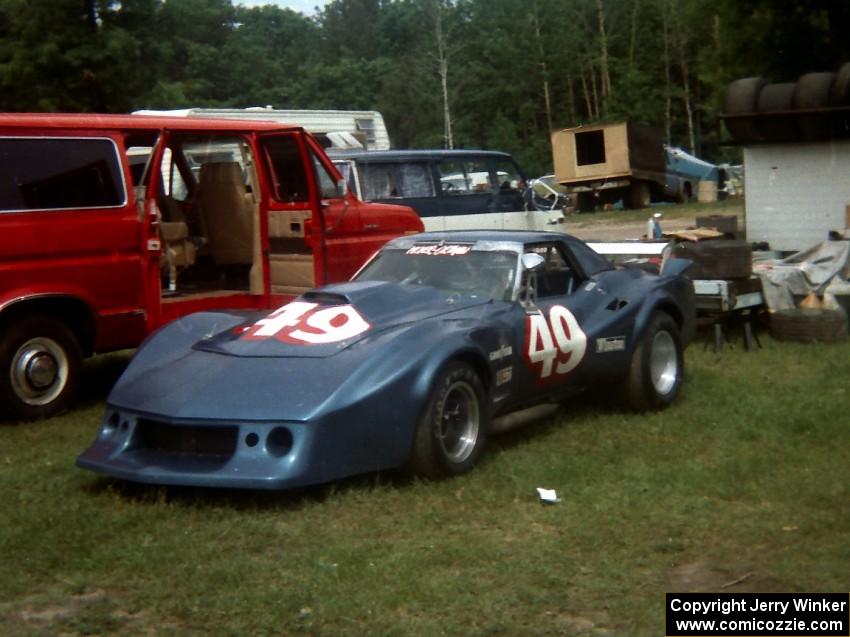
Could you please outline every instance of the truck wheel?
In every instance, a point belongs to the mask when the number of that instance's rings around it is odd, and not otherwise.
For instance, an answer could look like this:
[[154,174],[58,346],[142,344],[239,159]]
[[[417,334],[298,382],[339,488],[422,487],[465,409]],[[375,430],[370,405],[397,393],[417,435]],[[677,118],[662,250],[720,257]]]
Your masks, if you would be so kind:
[[468,364],[458,362],[448,365],[438,376],[434,384],[427,407],[417,426],[409,468],[412,473],[432,478],[447,477],[462,474],[473,467],[481,453],[486,439],[488,424],[488,414],[485,398],[486,392],[478,376]]
[[644,181],[635,181],[630,184],[626,200],[628,208],[633,209],[643,209],[648,207],[651,201],[649,184]]
[[576,194],[576,205],[579,212],[594,212],[595,208],[595,198],[593,193],[585,192],[580,192]]
[[665,312],[655,312],[634,351],[622,392],[624,403],[629,407],[638,412],[663,409],[674,401],[680,390],[684,367],[683,348],[678,327],[673,319]]
[[0,396],[2,400],[4,416],[14,419],[31,420],[50,417],[69,407],[76,393],[79,382],[82,357],[79,343],[69,328],[61,322],[43,315],[16,322],[7,328],[0,341]]

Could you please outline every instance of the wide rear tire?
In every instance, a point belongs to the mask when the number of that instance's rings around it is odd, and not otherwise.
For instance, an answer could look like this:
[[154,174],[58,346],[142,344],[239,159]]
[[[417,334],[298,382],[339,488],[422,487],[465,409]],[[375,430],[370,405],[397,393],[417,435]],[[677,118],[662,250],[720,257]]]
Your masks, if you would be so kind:
[[626,405],[633,410],[640,412],[665,408],[675,400],[679,393],[683,377],[684,365],[683,348],[679,327],[667,313],[655,312],[634,351],[623,389],[623,398]]
[[486,392],[477,374],[467,363],[455,362],[448,365],[439,373],[434,383],[426,409],[418,424],[408,468],[412,473],[432,478],[450,477],[467,472],[475,465],[483,449],[486,440],[489,423],[489,415],[485,398]]

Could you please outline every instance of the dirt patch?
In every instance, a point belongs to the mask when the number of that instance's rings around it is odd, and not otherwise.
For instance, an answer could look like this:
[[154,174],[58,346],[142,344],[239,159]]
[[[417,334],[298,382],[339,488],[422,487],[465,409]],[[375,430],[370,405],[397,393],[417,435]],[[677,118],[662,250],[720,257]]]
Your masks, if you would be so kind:
[[762,593],[777,592],[788,592],[796,589],[776,579],[755,572],[744,565],[736,565],[729,567],[714,566],[702,561],[697,561],[679,565],[670,570],[667,575],[668,590],[678,592],[758,592]]
[[70,596],[64,605],[53,605],[37,610],[23,609],[19,614],[20,618],[27,623],[53,623],[57,621],[67,620],[79,614],[85,607],[105,599],[106,595],[103,590],[96,590],[89,592]]

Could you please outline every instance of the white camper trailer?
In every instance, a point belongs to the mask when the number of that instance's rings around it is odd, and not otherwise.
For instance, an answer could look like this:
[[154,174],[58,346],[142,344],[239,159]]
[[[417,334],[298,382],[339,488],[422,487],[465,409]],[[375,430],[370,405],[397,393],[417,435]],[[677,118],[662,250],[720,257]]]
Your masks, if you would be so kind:
[[211,117],[215,118],[269,121],[299,125],[315,136],[325,148],[380,150],[390,150],[391,143],[382,114],[376,111],[318,110],[275,109],[267,107],[252,107],[243,109],[233,108],[193,108],[169,110],[140,110],[133,114],[185,117]]

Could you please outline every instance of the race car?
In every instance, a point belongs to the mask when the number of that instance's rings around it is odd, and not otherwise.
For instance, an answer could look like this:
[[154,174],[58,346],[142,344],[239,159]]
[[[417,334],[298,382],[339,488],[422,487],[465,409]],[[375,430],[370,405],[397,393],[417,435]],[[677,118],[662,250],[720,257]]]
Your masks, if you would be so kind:
[[197,313],[169,324],[142,345],[108,397],[106,412],[94,443],[76,459],[80,467],[121,479],[145,483],[243,488],[280,489],[323,483],[360,473],[399,468],[428,477],[450,477],[470,470],[482,453],[488,436],[552,413],[565,398],[587,387],[605,388],[639,411],[667,407],[679,395],[683,373],[683,351],[695,333],[695,309],[692,283],[683,274],[688,261],[668,259],[659,275],[638,268],[616,267],[573,236],[548,232],[459,231],[417,234],[396,239],[385,245],[349,282],[314,289],[269,314]]

